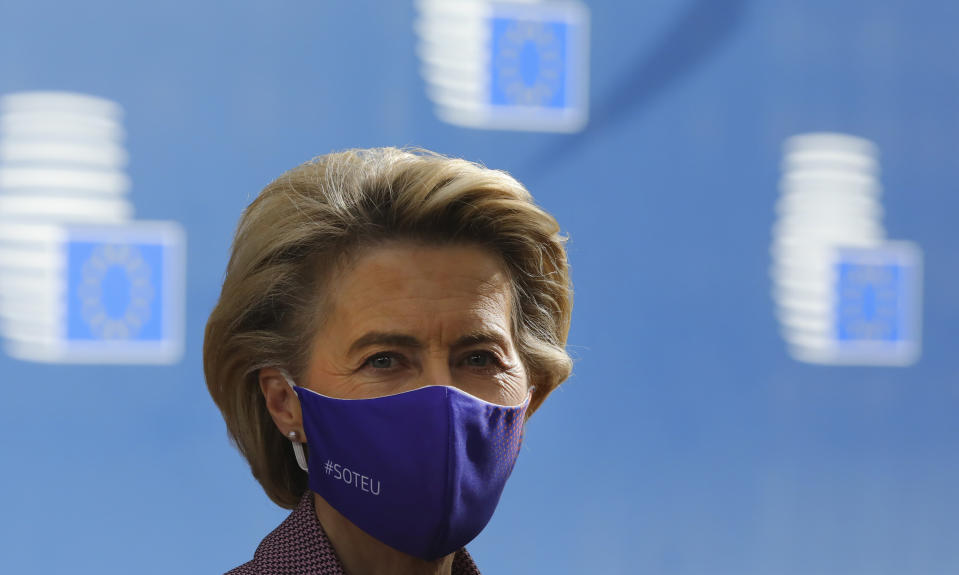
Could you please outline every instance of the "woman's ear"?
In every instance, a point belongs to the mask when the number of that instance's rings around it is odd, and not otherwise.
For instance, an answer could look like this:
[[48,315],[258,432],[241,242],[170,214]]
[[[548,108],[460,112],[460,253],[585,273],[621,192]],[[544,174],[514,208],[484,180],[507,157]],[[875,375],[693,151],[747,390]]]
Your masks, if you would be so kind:
[[284,436],[288,436],[294,430],[301,439],[305,437],[302,424],[302,414],[299,400],[296,393],[289,384],[278,368],[264,368],[259,371],[259,385],[265,399],[266,406],[274,422],[279,430]]

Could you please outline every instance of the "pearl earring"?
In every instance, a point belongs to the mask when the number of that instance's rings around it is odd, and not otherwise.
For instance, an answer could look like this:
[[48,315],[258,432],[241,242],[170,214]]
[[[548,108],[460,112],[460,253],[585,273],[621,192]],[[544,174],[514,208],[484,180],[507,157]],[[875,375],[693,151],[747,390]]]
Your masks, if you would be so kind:
[[294,429],[287,434],[287,436],[290,440],[295,442],[297,440],[298,434]]

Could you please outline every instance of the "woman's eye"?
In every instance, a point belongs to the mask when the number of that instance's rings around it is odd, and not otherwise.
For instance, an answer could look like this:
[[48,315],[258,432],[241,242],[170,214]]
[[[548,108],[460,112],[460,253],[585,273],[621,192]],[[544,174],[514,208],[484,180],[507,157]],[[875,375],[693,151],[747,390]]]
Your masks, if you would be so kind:
[[471,367],[478,367],[482,368],[489,367],[494,364],[494,360],[488,352],[472,352],[466,358],[466,364]]
[[379,354],[369,358],[366,363],[369,366],[376,369],[388,369],[394,367],[396,363],[396,358],[389,354]]

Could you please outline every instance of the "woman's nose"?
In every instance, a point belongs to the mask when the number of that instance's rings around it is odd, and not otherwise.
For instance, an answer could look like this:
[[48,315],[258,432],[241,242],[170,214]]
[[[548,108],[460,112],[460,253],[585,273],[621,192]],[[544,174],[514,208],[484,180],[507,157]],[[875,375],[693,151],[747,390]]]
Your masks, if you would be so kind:
[[436,357],[430,356],[424,361],[420,375],[416,383],[416,387],[439,386],[450,386],[455,387],[455,382],[449,362],[446,357]]

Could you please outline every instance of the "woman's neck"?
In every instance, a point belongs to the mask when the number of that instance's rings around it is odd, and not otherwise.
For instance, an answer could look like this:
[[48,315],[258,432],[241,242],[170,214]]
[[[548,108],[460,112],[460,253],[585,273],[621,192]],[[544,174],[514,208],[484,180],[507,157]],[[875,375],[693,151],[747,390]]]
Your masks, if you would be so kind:
[[451,554],[433,561],[426,561],[399,551],[379,541],[360,529],[326,502],[323,498],[313,493],[316,515],[344,568],[347,575],[402,575],[406,574],[429,575],[450,575],[454,555]]

